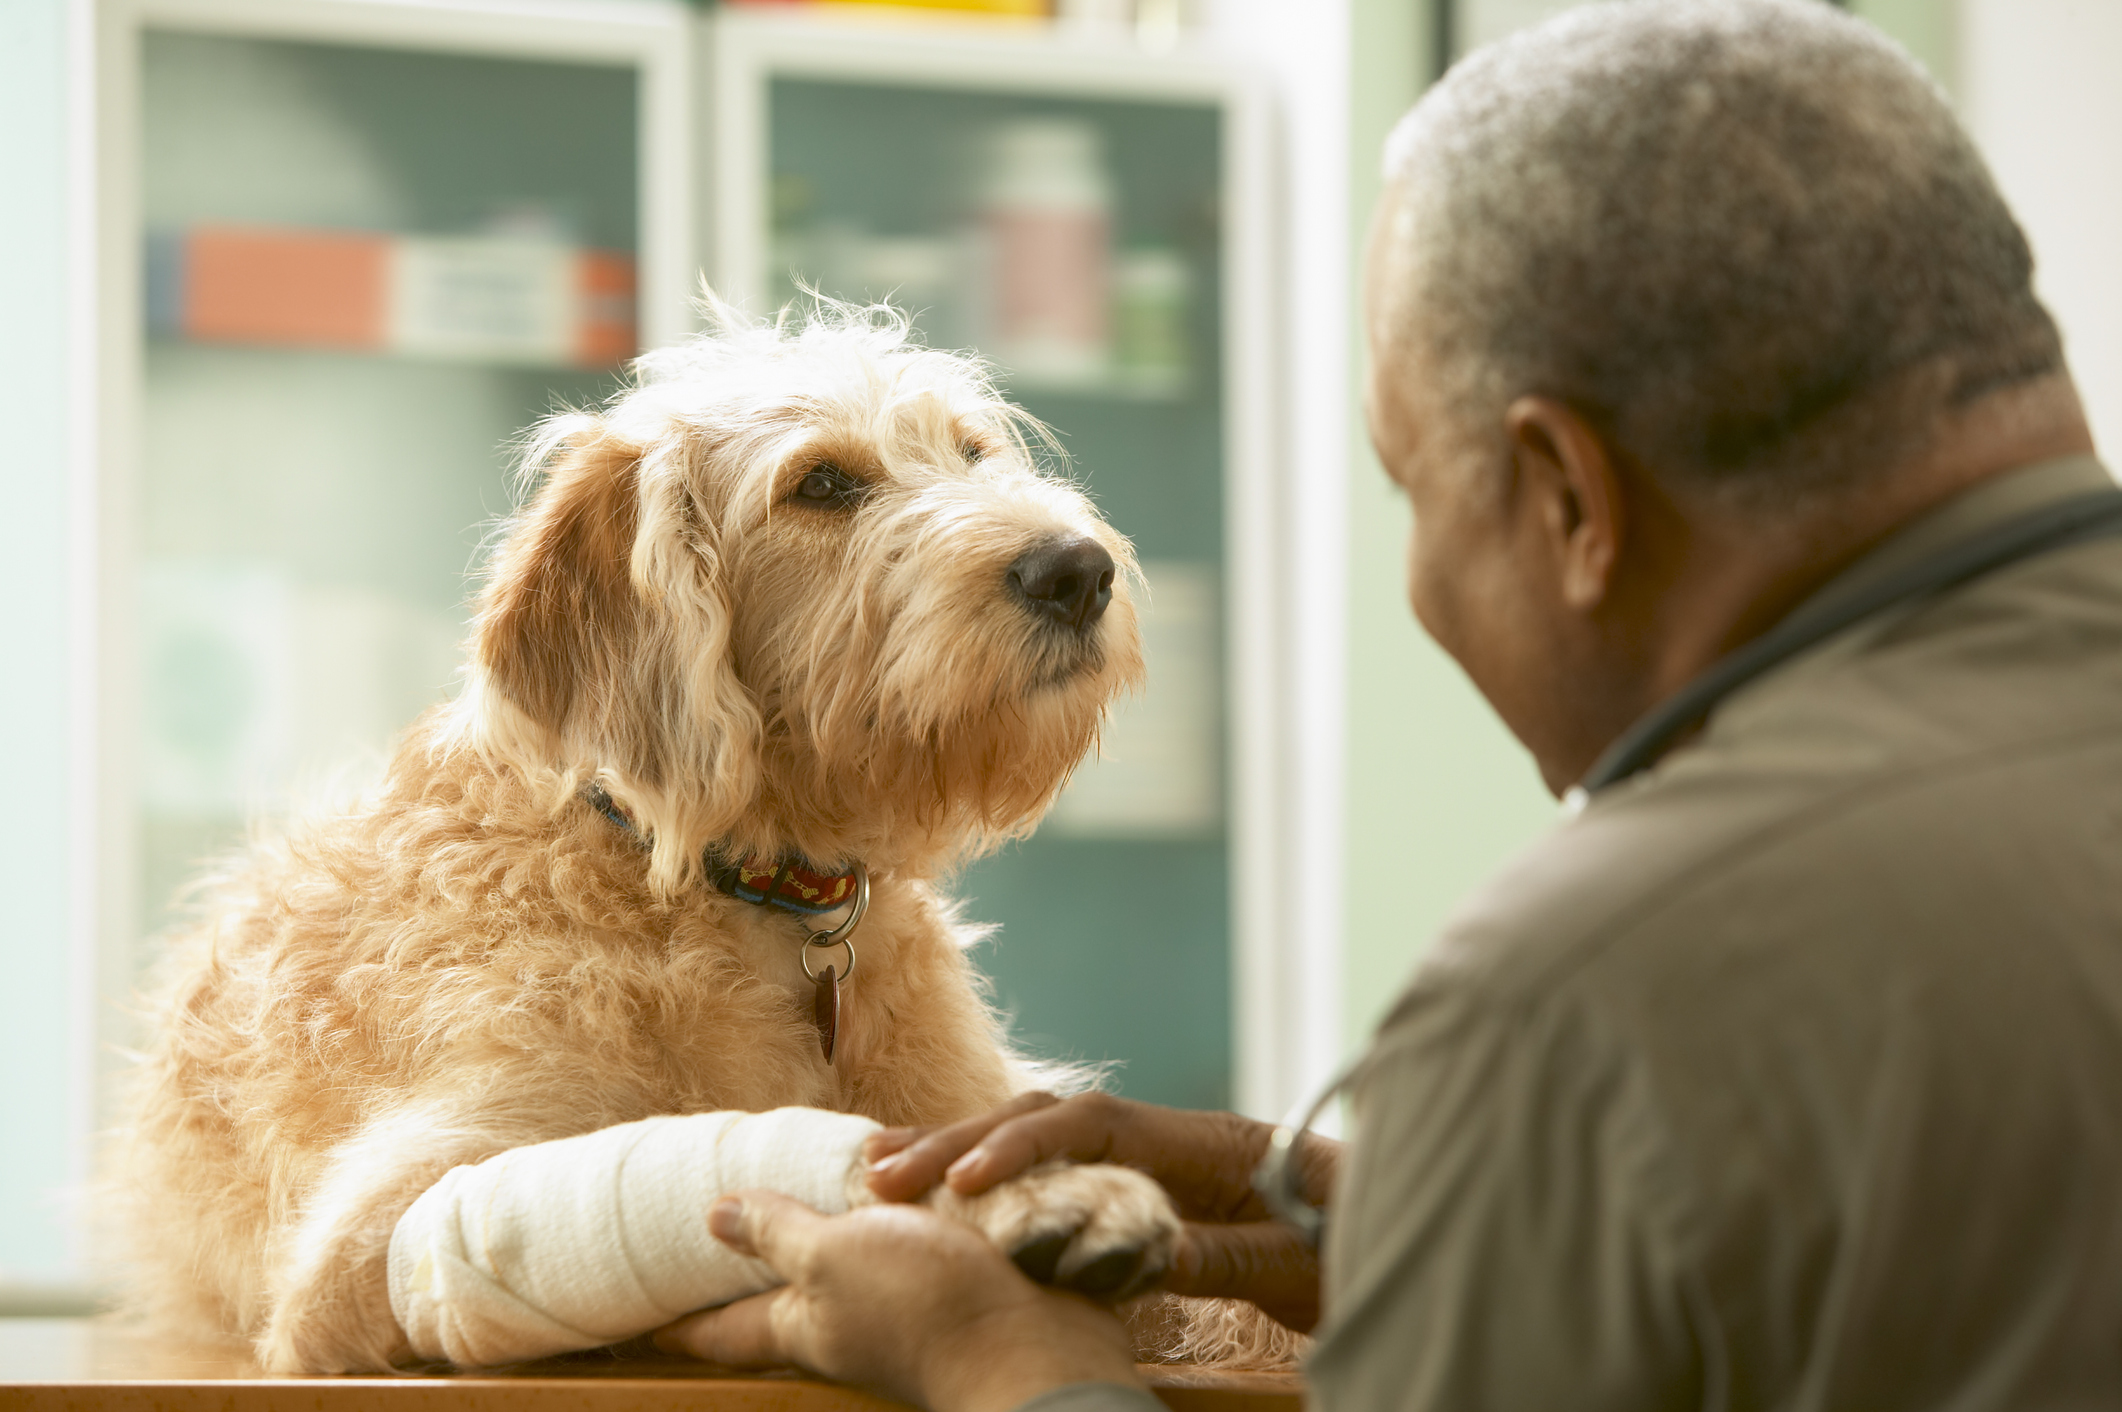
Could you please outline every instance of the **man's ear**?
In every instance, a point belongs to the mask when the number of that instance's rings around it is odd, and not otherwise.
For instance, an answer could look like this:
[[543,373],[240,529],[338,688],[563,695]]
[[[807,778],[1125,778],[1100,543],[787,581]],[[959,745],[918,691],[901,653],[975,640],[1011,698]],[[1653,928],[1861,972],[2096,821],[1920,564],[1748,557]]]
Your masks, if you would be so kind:
[[601,426],[586,417],[555,453],[543,484],[497,554],[480,605],[474,658],[497,690],[533,721],[560,736],[609,704],[640,626],[640,604],[630,582],[630,562],[638,524],[638,449],[605,434]]
[[1556,578],[1565,606],[1583,614],[1597,609],[1608,599],[1627,528],[1626,505],[1617,461],[1605,438],[1583,415],[1565,403],[1548,397],[1528,396],[1517,398],[1505,412],[1506,431],[1517,470],[1520,493],[1534,497],[1532,507],[1556,570]]

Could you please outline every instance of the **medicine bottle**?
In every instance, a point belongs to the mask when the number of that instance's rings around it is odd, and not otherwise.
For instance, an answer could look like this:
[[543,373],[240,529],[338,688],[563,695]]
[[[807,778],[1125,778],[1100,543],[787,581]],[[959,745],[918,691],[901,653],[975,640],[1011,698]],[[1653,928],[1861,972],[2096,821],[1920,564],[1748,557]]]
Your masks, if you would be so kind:
[[1016,378],[1031,383],[1082,384],[1099,382],[1107,375],[1111,352],[1112,240],[1113,184],[1104,166],[1099,132],[1088,122],[1060,118],[1019,119],[998,129],[992,138],[979,211],[990,282],[991,353]]

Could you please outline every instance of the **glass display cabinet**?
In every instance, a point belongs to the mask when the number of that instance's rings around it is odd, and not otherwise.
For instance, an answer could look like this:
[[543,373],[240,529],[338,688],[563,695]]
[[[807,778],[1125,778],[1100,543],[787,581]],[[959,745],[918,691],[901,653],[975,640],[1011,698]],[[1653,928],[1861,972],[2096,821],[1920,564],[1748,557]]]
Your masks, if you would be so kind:
[[[1276,439],[1265,103],[1227,64],[1056,34],[874,26],[638,0],[107,0],[98,8],[97,445],[79,516],[95,565],[80,611],[97,709],[80,746],[92,807],[76,841],[106,1016],[121,1016],[187,879],[258,819],[373,778],[393,734],[452,689],[481,544],[513,500],[511,442],[543,412],[600,397],[635,351],[686,333],[703,250],[720,291],[762,314],[807,287],[902,304],[932,344],[979,351],[1067,450],[1067,467],[1136,546],[1146,571],[1149,678],[1034,839],[974,866],[956,883],[970,917],[1000,929],[976,954],[1026,1048],[1052,1057],[1111,1062],[1121,1092],[1182,1105],[1246,1102],[1247,1070],[1275,1064],[1274,922],[1298,872],[1277,825],[1282,575],[1268,463]],[[129,1041],[118,1019],[102,1035],[106,1054]]]
[[690,10],[674,4],[452,6],[279,0],[150,0],[104,7],[100,37],[103,435],[97,491],[98,791],[95,897],[106,997],[122,1002],[200,864],[241,838],[247,821],[373,778],[390,738],[450,690],[466,627],[469,580],[483,538],[512,503],[511,442],[546,411],[599,398],[637,348],[684,332],[695,271],[690,193]]
[[[28,680],[62,680],[70,722],[30,787],[51,805],[22,827],[63,832],[64,899],[26,924],[47,950],[13,1001],[42,1102],[11,1111],[9,1133],[40,1153],[7,1189],[20,1209],[88,1173],[157,933],[183,913],[178,889],[257,820],[372,779],[395,732],[452,689],[480,547],[514,499],[511,442],[548,409],[601,396],[632,352],[683,336],[704,259],[722,292],[763,313],[806,281],[832,294],[893,297],[917,312],[923,337],[991,357],[1013,395],[1057,432],[1076,475],[1141,552],[1152,596],[1145,617],[1151,680],[1037,836],[960,878],[969,916],[1000,928],[977,953],[1026,1048],[1060,1058],[1117,1061],[1116,1087],[1145,1098],[1274,1113],[1294,1064],[1289,977],[1303,958],[1277,935],[1309,883],[1286,801],[1288,571],[1274,500],[1280,426],[1267,103],[1222,61],[1100,43],[1034,23],[1009,32],[826,22],[663,0],[95,0],[82,6],[67,222],[84,247],[67,279],[66,488],[23,512],[65,639],[26,643]],[[15,1220],[0,1254],[77,1281],[57,1207]],[[89,1290],[70,1284],[34,1308],[91,1308]]]
[[1082,768],[1035,836],[969,868],[955,884],[969,918],[998,928],[975,954],[1022,1045],[1043,1057],[1112,1062],[1111,1086],[1131,1096],[1186,1106],[1228,1106],[1240,1088],[1248,1004],[1273,1003],[1257,982],[1277,881],[1290,870],[1273,841],[1277,556],[1263,459],[1272,431],[1265,312],[1262,113],[1256,95],[1225,66],[1099,45],[933,31],[860,30],[797,18],[726,12],[708,31],[715,280],[724,295],[762,314],[816,292],[853,301],[891,300],[931,346],[973,350],[993,363],[1010,397],[1055,431],[1071,474],[1137,548],[1150,594],[1143,615],[1149,686],[1117,712],[1099,760]]

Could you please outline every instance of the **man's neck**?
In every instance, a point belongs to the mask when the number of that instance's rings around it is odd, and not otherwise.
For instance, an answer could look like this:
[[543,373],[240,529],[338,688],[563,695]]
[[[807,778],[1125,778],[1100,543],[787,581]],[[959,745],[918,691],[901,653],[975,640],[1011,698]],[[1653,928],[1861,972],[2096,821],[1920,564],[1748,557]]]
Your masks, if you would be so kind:
[[1807,597],[1898,529],[1980,483],[2050,459],[2093,452],[2092,439],[2074,389],[2067,378],[2058,377],[1993,395],[1943,420],[1923,450],[1863,488],[1776,525],[1712,510],[1686,517],[1699,540],[1666,599],[1672,610],[1651,700],[1661,699],[1738,646],[1766,631]]
[[1995,394],[1942,420],[1923,449],[1861,489],[1780,521],[1740,515],[1720,506],[1672,501],[1636,519],[1637,532],[1655,542],[1634,546],[1643,563],[1662,564],[1658,582],[1633,595],[1646,617],[1614,627],[1637,643],[1633,684],[1614,693],[1600,728],[1580,740],[1573,760],[1542,772],[1565,783],[1580,777],[1612,737],[1728,653],[1769,629],[1793,608],[1901,527],[1974,486],[2040,462],[2094,450],[2081,405],[2068,378],[2060,376]]

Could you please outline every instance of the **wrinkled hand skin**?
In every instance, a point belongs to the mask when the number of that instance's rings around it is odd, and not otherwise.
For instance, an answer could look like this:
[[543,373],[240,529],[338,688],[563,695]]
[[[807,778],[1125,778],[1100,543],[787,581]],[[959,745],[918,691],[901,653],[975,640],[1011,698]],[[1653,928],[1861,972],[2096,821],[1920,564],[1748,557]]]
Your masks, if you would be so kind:
[[910,1204],[878,1204],[830,1218],[775,1192],[745,1192],[718,1202],[709,1214],[710,1230],[727,1244],[768,1264],[788,1282],[777,1289],[675,1322],[655,1335],[659,1348],[735,1368],[793,1366],[939,1412],[1003,1412],[1054,1388],[1086,1380],[1138,1385],[1128,1332],[1108,1311],[1079,1296],[1036,1285],[981,1232],[955,1218]]
[[[1272,1219],[1251,1185],[1251,1175],[1266,1151],[1273,1127],[1231,1114],[1169,1109],[1094,1093],[1064,1099],[1034,1092],[986,1115],[944,1127],[887,1129],[868,1140],[868,1187],[879,1200],[915,1201],[938,1189],[972,1197],[1051,1162],[1113,1163],[1145,1172],[1167,1191],[1185,1222],[1160,1287],[1174,1293],[1250,1300],[1286,1326],[1304,1333],[1315,1327],[1319,1312],[1317,1255],[1287,1227]],[[1313,1135],[1300,1148],[1306,1198],[1322,1206],[1331,1198],[1343,1144]]]

